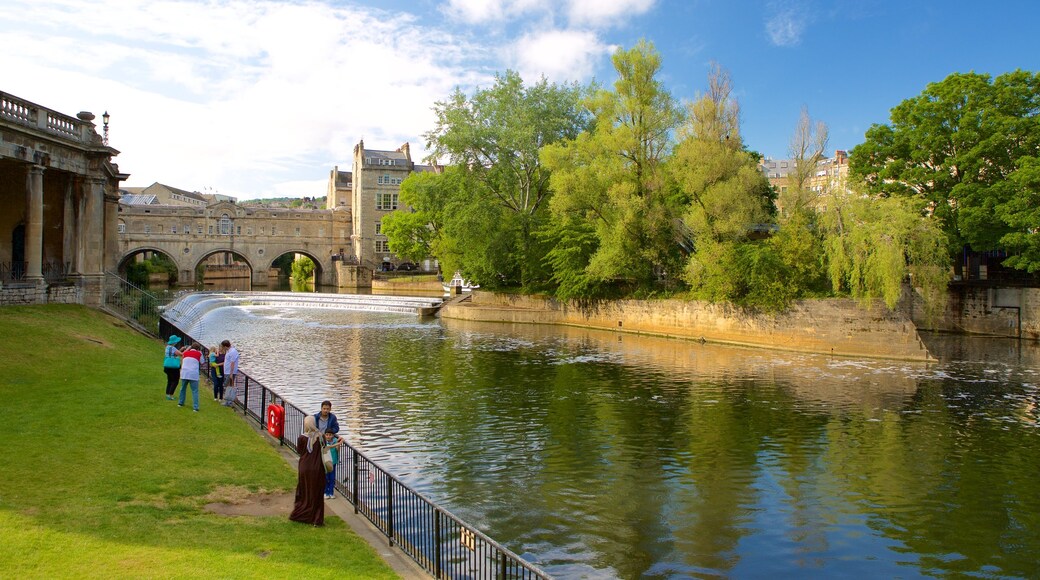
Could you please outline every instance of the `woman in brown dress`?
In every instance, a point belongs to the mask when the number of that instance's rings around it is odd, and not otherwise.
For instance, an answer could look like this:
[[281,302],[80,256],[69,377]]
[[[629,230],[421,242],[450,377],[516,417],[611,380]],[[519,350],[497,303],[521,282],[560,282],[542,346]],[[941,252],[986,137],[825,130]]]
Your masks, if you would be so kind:
[[313,416],[307,416],[304,420],[304,429],[297,441],[297,449],[299,453],[298,480],[295,496],[295,504],[294,509],[290,516],[290,520],[320,526],[324,524],[324,492],[326,477],[321,455],[321,435],[318,430]]

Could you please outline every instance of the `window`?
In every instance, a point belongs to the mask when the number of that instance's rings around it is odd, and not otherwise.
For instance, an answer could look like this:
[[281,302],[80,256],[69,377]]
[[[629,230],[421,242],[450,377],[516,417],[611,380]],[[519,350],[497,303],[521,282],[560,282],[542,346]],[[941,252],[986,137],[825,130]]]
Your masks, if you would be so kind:
[[398,201],[398,193],[385,192],[387,193],[377,193],[376,200],[376,210],[393,210],[397,209]]
[[260,229],[260,235],[264,235],[265,233],[265,228],[263,225]]
[[149,224],[145,224],[144,229],[144,233],[146,234],[150,234],[151,232],[151,225]]
[[172,225],[171,228],[171,234],[177,234],[177,227],[176,225]]
[[211,235],[214,233],[214,227],[213,225],[209,225],[208,228],[208,234]]
[[236,229],[236,233],[237,235],[241,235],[241,226],[237,226]]
[[202,235],[203,233],[203,227],[202,225],[198,225],[197,228],[197,233],[198,235]]
[[375,235],[381,235],[381,222],[377,222],[375,225]]
[[190,235],[191,231],[192,228],[191,228],[190,224],[185,224],[183,230],[184,234],[186,235]]
[[375,240],[375,253],[388,253],[390,252],[389,248],[389,244],[387,240]]
[[300,236],[301,232],[301,228],[298,226],[296,227],[295,228],[295,234],[296,236]]
[[231,221],[227,213],[222,215],[219,221],[219,229],[220,235],[229,235],[232,233],[231,226]]
[[377,184],[384,185],[399,185],[402,183],[402,179],[397,177],[391,177],[388,173],[378,177],[377,180]]
[[247,235],[253,235],[253,229],[254,228],[251,227],[247,228]]
[[126,232],[126,225],[124,222],[120,221],[118,223],[118,233],[121,234],[125,234]]

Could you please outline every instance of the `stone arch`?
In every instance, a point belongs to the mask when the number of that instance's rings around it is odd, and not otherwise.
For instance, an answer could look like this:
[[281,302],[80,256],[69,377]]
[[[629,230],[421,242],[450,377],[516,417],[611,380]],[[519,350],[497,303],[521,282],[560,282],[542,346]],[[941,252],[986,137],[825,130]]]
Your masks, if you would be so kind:
[[315,279],[318,285],[327,284],[326,277],[329,270],[327,264],[322,261],[318,254],[313,251],[305,249],[288,249],[271,252],[267,259],[264,269],[265,273],[271,267],[276,260],[287,254],[298,254],[306,256],[314,262],[315,266]]
[[[199,254],[191,268],[193,274],[197,272],[201,266],[206,265],[207,274],[205,280],[198,280],[196,274],[196,283],[211,284],[223,287],[219,289],[240,290],[250,290],[256,269],[252,260],[243,252],[228,248],[213,248]],[[230,260],[226,258],[222,264],[214,263],[206,264],[212,262],[211,258],[219,254],[232,256]],[[217,280],[245,280],[244,284],[228,284],[218,283]],[[243,271],[237,263],[243,263],[246,267]]]
[[[177,271],[171,283],[181,283],[180,274],[184,268],[183,264],[179,260],[179,256],[158,247],[152,246],[139,246],[127,251],[121,255],[116,263],[117,271],[121,277],[127,278],[127,268],[131,262],[131,259],[143,254],[160,254],[172,261],[176,267]],[[146,255],[145,259],[150,257]]]

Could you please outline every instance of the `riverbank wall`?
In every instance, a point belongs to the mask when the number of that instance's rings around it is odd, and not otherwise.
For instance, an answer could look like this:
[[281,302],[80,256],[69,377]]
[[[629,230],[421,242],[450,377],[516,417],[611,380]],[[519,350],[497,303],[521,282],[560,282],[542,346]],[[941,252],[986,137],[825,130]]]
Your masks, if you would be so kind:
[[911,316],[918,328],[943,332],[1040,340],[1040,288],[954,284],[950,287],[946,310],[935,320],[925,320],[921,297],[915,294]]
[[716,343],[844,356],[926,361],[934,360],[918,334],[916,326],[905,312],[889,310],[879,303],[868,310],[854,300],[838,299],[797,301],[787,312],[780,314],[752,313],[734,306],[696,301],[674,300],[635,300],[559,301],[548,297],[499,294],[483,291],[474,291],[471,299],[445,305],[439,314],[444,318],[475,321],[565,325],[610,330],[617,332],[656,335]]

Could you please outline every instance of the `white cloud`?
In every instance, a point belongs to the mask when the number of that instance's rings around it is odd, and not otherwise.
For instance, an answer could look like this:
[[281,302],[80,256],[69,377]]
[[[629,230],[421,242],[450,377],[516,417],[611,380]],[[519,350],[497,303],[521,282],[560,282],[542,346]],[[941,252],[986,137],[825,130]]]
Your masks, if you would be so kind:
[[788,2],[772,2],[769,6],[770,15],[766,17],[765,28],[770,40],[774,45],[783,47],[794,46],[798,45],[805,30],[811,13],[806,7],[796,3]]
[[[5,91],[69,114],[85,109],[111,112],[111,144],[123,152],[116,160],[122,170],[132,174],[129,185],[145,185],[158,181],[189,189],[213,188],[245,199],[323,183],[332,165],[351,166],[353,144],[364,136],[369,147],[392,149],[410,140],[414,159],[424,155],[420,134],[433,127],[432,105],[458,85],[469,87],[484,78],[471,61],[487,58],[484,50],[437,29],[418,26],[413,16],[310,2],[286,4],[271,1],[210,3],[123,0],[104,9],[82,0],[24,1],[0,14],[0,58],[4,63]],[[298,195],[324,195],[324,184],[312,191],[297,191]]]
[[481,24],[504,21],[539,12],[550,12],[555,3],[551,0],[449,0],[442,9],[449,18],[471,24]]
[[553,82],[583,81],[591,77],[595,66],[603,56],[611,54],[617,47],[604,44],[593,32],[567,30],[551,30],[522,36],[509,50],[512,67],[516,69],[526,81],[532,82],[537,80],[543,75]]
[[569,0],[568,16],[571,23],[575,25],[604,26],[615,24],[629,17],[646,13],[653,8],[656,0]]

